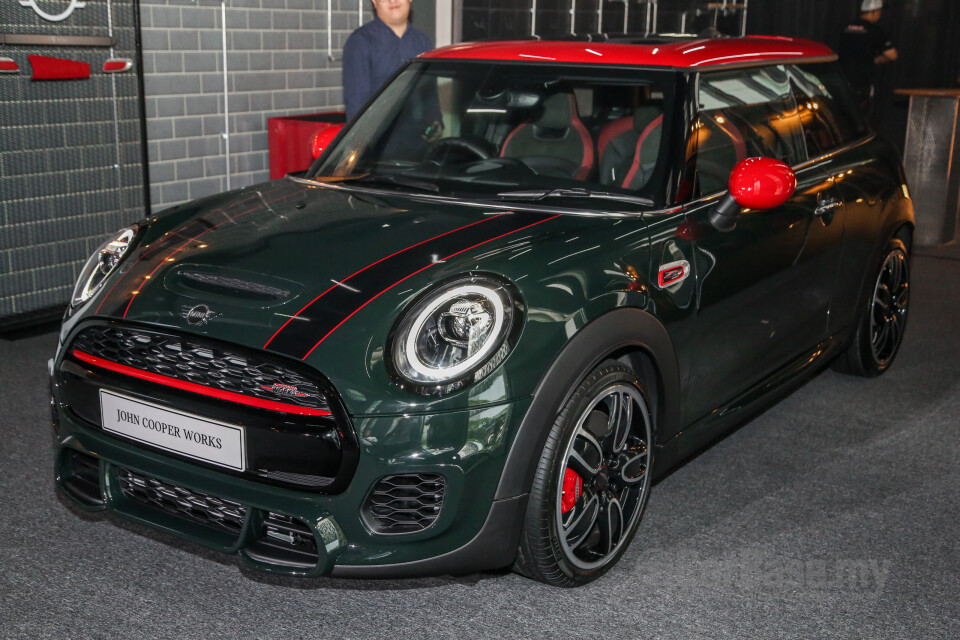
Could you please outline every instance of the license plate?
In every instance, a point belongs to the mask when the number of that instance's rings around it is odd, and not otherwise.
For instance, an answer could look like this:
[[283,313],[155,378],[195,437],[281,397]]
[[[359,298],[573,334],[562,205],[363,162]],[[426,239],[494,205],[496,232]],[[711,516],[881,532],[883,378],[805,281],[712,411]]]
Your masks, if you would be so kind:
[[241,471],[245,469],[245,436],[243,427],[220,422],[134,399],[101,389],[100,394],[101,417],[104,430],[192,458]]

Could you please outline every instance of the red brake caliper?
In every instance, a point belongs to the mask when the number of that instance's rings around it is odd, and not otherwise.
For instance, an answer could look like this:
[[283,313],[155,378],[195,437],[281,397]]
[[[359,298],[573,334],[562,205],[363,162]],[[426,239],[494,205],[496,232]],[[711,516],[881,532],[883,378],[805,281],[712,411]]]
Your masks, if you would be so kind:
[[564,474],[561,502],[561,509],[562,513],[566,513],[572,510],[582,493],[583,482],[581,477],[577,473],[568,467]]

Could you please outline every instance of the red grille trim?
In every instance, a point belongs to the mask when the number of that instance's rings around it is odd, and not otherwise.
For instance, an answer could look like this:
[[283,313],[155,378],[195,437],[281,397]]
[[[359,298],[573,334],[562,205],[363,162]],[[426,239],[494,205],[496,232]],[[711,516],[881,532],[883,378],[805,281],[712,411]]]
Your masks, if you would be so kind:
[[71,352],[75,358],[90,365],[143,380],[219,399],[263,409],[300,415],[315,416],[331,416],[331,411],[306,407],[280,402],[254,398],[240,394],[185,381],[106,360],[75,349]]

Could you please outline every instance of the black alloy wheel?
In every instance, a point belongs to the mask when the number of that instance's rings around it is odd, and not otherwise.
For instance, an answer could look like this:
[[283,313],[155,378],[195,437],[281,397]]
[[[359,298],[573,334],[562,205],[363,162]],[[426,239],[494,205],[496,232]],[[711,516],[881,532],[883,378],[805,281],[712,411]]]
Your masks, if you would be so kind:
[[887,367],[897,352],[901,342],[906,322],[909,300],[909,269],[905,253],[898,249],[887,254],[876,281],[873,298],[871,305],[870,322],[871,350],[874,361],[881,367]]
[[906,246],[900,239],[894,238],[888,244],[884,252],[875,278],[871,280],[871,292],[850,346],[835,362],[834,368],[840,372],[869,377],[874,377],[886,371],[892,363],[901,345],[908,317],[910,293],[909,260]]
[[593,371],[578,387],[562,410],[549,435],[538,468],[526,515],[516,569],[529,577],[558,586],[578,586],[599,577],[620,558],[637,529],[649,495],[652,469],[652,422],[645,390],[635,372],[616,361],[606,361]]

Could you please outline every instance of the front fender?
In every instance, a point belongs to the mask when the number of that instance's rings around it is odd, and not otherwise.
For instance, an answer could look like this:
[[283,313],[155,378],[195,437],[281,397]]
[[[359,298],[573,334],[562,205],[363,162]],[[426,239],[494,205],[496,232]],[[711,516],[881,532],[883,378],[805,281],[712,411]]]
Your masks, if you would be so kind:
[[537,385],[531,406],[524,417],[511,447],[495,498],[501,500],[525,494],[530,491],[540,455],[550,430],[559,412],[582,379],[601,362],[612,354],[625,349],[640,349],[653,360],[657,375],[658,413],[655,426],[658,442],[677,432],[679,417],[680,377],[673,344],[666,330],[652,314],[637,308],[621,308],[602,315],[578,331],[555,359]]

